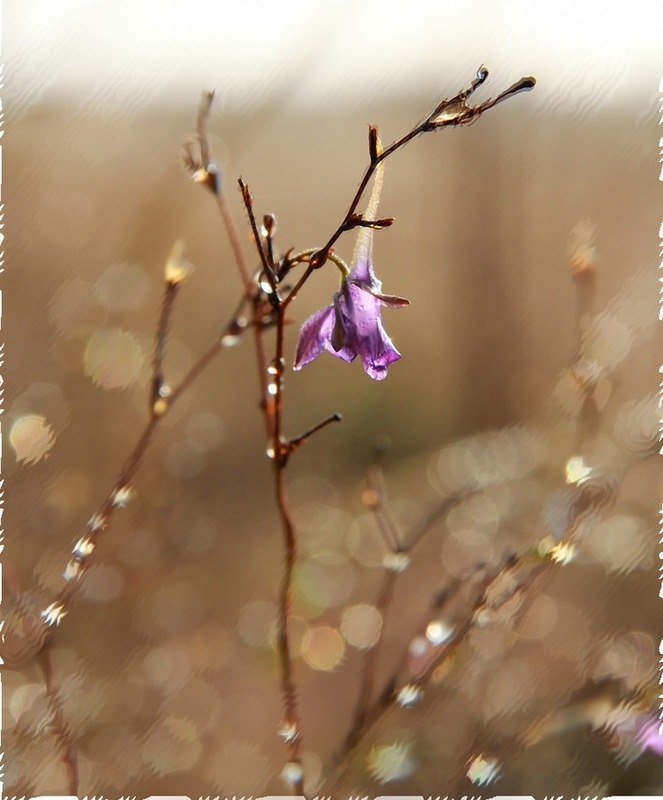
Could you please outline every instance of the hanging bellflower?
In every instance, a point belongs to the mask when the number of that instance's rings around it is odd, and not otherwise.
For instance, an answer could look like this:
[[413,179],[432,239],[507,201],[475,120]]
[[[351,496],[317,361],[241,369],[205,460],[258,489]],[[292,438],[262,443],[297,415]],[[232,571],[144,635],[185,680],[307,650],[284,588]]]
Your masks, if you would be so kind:
[[[374,230],[369,227],[361,227],[355,248],[352,269],[343,278],[340,290],[334,295],[332,304],[317,311],[306,320],[301,327],[295,355],[294,369],[298,370],[316,358],[324,349],[347,362],[351,362],[359,355],[366,374],[377,381],[386,378],[389,364],[402,357],[383,328],[381,317],[381,306],[400,307],[410,304],[406,299],[382,294],[382,286],[374,272],[372,258]],[[376,169],[374,184],[369,203],[363,220],[375,220],[382,186],[383,168],[382,162]]]

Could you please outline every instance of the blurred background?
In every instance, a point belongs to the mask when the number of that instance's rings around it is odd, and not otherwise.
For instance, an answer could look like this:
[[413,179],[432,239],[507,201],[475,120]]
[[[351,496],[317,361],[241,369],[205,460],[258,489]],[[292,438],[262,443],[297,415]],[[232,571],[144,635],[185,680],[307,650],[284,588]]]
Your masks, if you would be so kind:
[[[525,74],[537,76],[537,88],[497,106],[472,126],[421,136],[387,162],[380,213],[397,221],[375,237],[375,264],[385,292],[409,297],[411,308],[383,311],[384,325],[403,356],[381,384],[325,353],[299,373],[287,370],[284,400],[287,435],[295,436],[335,411],[345,418],[312,439],[293,459],[287,473],[302,545],[292,614],[308,789],[315,792],[350,722],[364,656],[385,624],[378,685],[396,670],[408,679],[438,591],[460,585],[445,625],[456,625],[471,602],[477,563],[493,564],[554,534],[556,508],[565,502],[565,463],[582,456],[609,472],[618,487],[616,499],[587,534],[574,561],[498,624],[472,636],[420,705],[385,716],[361,745],[344,789],[369,795],[470,793],[466,762],[479,752],[501,764],[490,794],[663,794],[660,756],[627,745],[630,716],[604,730],[604,706],[655,682],[659,628],[656,513],[661,495],[660,460],[644,457],[657,429],[656,398],[660,349],[655,348],[660,207],[659,159],[660,3],[540,2],[270,2],[7,0],[3,4],[5,254],[4,294],[6,527],[5,574],[19,590],[49,599],[60,589],[69,550],[111,487],[147,419],[150,364],[167,254],[179,238],[196,270],[178,295],[166,352],[166,379],[176,384],[232,314],[242,288],[214,201],[183,169],[181,140],[193,130],[202,89],[218,92],[209,125],[211,143],[249,255],[255,258],[235,180],[249,182],[258,214],[275,213],[281,251],[321,246],[340,222],[367,165],[367,124],[388,144],[469,83],[483,62],[492,73],[475,100],[494,96]],[[218,357],[166,418],[135,482],[135,495],[106,530],[79,600],[52,640],[62,707],[80,767],[80,794],[258,795],[288,793],[280,777],[285,751],[276,734],[282,712],[273,634],[282,538],[272,500],[252,343],[247,339]],[[5,787],[9,794],[67,792],[38,669],[33,663],[4,675]],[[379,443],[390,511],[404,538],[441,498],[486,470],[499,477],[430,531],[397,584],[392,612],[382,621],[374,606],[383,574],[383,548],[361,494]],[[597,379],[598,431],[588,452],[578,452],[578,391],[567,371],[577,340],[575,269],[596,274],[596,293],[583,354]],[[293,305],[287,348],[291,364],[299,322],[329,301],[338,284],[335,269],[325,269]],[[600,700],[555,722],[525,748],[519,736],[591,686]],[[352,258],[354,234],[336,246],[347,262]]]

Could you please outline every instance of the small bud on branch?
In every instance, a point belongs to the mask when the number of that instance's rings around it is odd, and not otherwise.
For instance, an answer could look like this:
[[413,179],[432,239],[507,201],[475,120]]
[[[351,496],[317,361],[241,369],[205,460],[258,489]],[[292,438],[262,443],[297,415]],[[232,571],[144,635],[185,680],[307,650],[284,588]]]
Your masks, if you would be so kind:
[[375,164],[377,161],[381,152],[381,148],[378,133],[377,127],[369,126],[369,152],[371,164]]

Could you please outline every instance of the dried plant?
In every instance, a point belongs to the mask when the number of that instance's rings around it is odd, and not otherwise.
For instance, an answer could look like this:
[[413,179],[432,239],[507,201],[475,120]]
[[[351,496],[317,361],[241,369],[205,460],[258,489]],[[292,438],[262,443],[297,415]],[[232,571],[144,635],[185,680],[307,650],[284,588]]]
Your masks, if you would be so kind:
[[[194,135],[184,143],[186,170],[215,199],[242,285],[233,314],[181,381],[171,386],[165,366],[173,311],[180,289],[191,273],[182,242],[175,243],[165,266],[163,296],[154,342],[148,397],[149,418],[110,491],[77,537],[63,573],[63,586],[55,596],[44,598],[38,589],[22,590],[11,568],[5,570],[5,612],[3,658],[7,667],[18,670],[40,669],[45,690],[41,727],[15,731],[13,747],[48,736],[59,755],[63,785],[70,794],[92,791],[79,774],[79,738],[73,733],[65,676],[59,673],[52,653],[56,631],[73,606],[114,515],[132,496],[136,477],[164,418],[221,351],[251,335],[275,503],[281,524],[283,562],[277,600],[274,645],[278,659],[282,717],[275,726],[286,747],[281,774],[290,793],[309,796],[364,792],[369,785],[409,779],[415,773],[413,743],[395,740],[380,745],[378,731],[392,716],[427,707],[439,724],[458,719],[453,696],[463,679],[476,688],[486,684],[486,667],[470,657],[488,636],[503,637],[507,644],[497,649],[503,661],[518,659],[518,632],[537,625],[549,585],[578,558],[588,558],[587,542],[618,501],[625,478],[656,452],[658,431],[652,421],[653,397],[623,408],[608,438],[603,415],[619,359],[602,359],[602,318],[594,312],[596,272],[594,236],[583,227],[574,233],[571,261],[577,300],[575,351],[557,387],[576,422],[572,445],[552,468],[541,455],[541,441],[558,436],[558,430],[538,431],[529,423],[445,447],[439,454],[444,490],[426,513],[407,524],[393,516],[380,452],[368,472],[363,500],[381,544],[382,580],[373,600],[358,610],[357,649],[365,651],[359,671],[352,676],[356,700],[345,731],[334,731],[338,744],[315,775],[309,772],[305,753],[307,709],[302,699],[294,642],[293,585],[302,542],[288,493],[287,471],[293,456],[312,437],[342,418],[336,410],[294,437],[285,432],[285,383],[289,364],[299,371],[325,351],[348,363],[358,358],[369,378],[382,381],[401,354],[383,328],[382,309],[407,307],[407,299],[384,293],[372,259],[375,233],[394,224],[394,218],[377,216],[386,160],[417,136],[473,122],[498,103],[534,86],[534,78],[523,78],[496,97],[474,106],[468,101],[489,75],[483,65],[467,89],[444,101],[396,142],[384,148],[375,126],[368,127],[368,165],[347,210],[322,246],[278,252],[275,214],[259,214],[248,184],[240,177],[239,187],[255,250],[247,255],[226,193],[225,176],[214,160],[207,130],[214,94],[204,94]],[[471,784],[484,785],[504,774],[527,752],[549,737],[579,726],[599,732],[626,761],[661,745],[653,730],[654,675],[629,680],[624,674],[601,672],[601,653],[588,647],[582,686],[574,675],[557,691],[511,716],[506,727],[479,723],[445,751],[450,761],[444,790],[466,794]],[[399,587],[431,536],[458,524],[477,527],[473,535],[483,540],[483,527],[491,527],[495,544],[484,558],[468,557],[464,567],[421,590],[430,601],[418,627],[404,633],[395,600]],[[302,322],[293,359],[285,346],[294,301],[321,270],[340,273],[340,286],[328,304]],[[342,237],[355,230],[357,238],[351,266],[335,250]],[[24,769],[19,778],[34,783],[11,787],[12,792],[45,791]],[[492,515],[499,497],[519,496],[512,509]],[[450,472],[444,469],[454,450],[464,464]],[[372,190],[364,213],[358,211],[372,180]]]

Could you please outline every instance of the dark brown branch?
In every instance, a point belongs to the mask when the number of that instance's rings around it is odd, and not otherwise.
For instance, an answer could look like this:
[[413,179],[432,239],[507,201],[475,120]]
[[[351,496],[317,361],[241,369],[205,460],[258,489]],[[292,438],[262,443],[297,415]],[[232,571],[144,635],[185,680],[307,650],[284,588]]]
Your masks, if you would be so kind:
[[233,252],[234,258],[240,274],[246,296],[251,297],[255,290],[247,260],[233,215],[222,187],[218,167],[213,161],[207,131],[207,126],[215,92],[208,91],[203,93],[199,107],[195,135],[199,152],[194,154],[190,142],[185,141],[185,162],[193,178],[209,188],[214,194]]
[[62,710],[62,706],[54,678],[54,668],[50,646],[48,645],[40,651],[38,658],[38,664],[43,676],[47,699],[52,715],[52,721],[53,731],[58,743],[61,753],[61,759],[66,772],[67,780],[67,790],[70,795],[77,796],[79,779],[77,751],[72,741],[71,735]]
[[[279,303],[277,311],[276,350],[274,361],[277,368],[274,378],[275,392],[272,422],[273,426],[272,435],[273,467],[276,499],[281,522],[284,541],[284,563],[279,596],[277,647],[281,670],[281,680],[286,719],[297,732],[293,739],[288,742],[289,757],[291,761],[300,764],[301,740],[301,731],[289,636],[290,607],[291,601],[293,572],[297,561],[298,549],[297,535],[288,502],[285,483],[285,470],[288,452],[283,444],[282,423],[282,384],[284,357],[284,325],[285,321],[283,304]],[[303,795],[304,777],[302,772],[300,779],[294,782],[293,788],[297,795]]]
[[[609,484],[601,486],[585,485],[578,487],[578,496],[572,508],[572,515],[559,547],[552,548],[542,556],[528,551],[518,556],[510,555],[504,564],[493,571],[492,575],[483,582],[483,587],[463,623],[455,631],[452,637],[441,647],[438,655],[415,680],[407,684],[415,689],[424,687],[439,667],[449,659],[463,643],[480,620],[485,624],[486,618],[495,614],[509,601],[516,596],[526,594],[536,582],[560,567],[564,561],[558,556],[562,543],[573,545],[577,538],[582,523],[589,514],[595,513],[606,506],[614,497],[615,487]],[[335,791],[352,754],[368,732],[383,715],[395,707],[398,699],[398,684],[399,668],[387,681],[377,699],[363,713],[363,720],[361,724],[356,720],[333,759],[334,769],[329,779],[332,787],[331,792]],[[523,570],[525,576],[512,584],[504,578],[509,574],[515,576]],[[503,583],[506,589],[497,591]]]
[[[382,625],[376,644],[367,652],[364,662],[357,704],[344,744],[335,757],[334,764],[340,764],[346,755],[354,749],[366,733],[371,720],[373,696],[379,658],[398,574],[396,569],[386,568],[383,574],[382,582],[375,605],[382,616]],[[430,531],[436,522],[443,518],[462,499],[460,493],[444,498],[410,534],[407,538],[407,543],[402,543],[395,525],[388,514],[385,507],[383,478],[382,471],[378,465],[374,465],[368,472],[368,490],[369,500],[367,504],[373,512],[388,549],[395,556],[406,559],[421,541],[426,533]],[[387,681],[379,697],[382,704],[385,697],[391,697],[394,692],[398,673]],[[404,567],[407,561],[401,561]],[[439,606],[441,600],[436,598]]]
[[249,219],[255,242],[261,261],[263,269],[268,279],[271,290],[269,294],[270,301],[275,307],[279,301],[277,280],[273,264],[270,264],[264,249],[253,210],[252,199],[248,185],[244,183],[243,179],[240,177],[238,181],[243,200]]
[[305,271],[284,301],[286,306],[295,298],[301,288],[315,270],[324,266],[334,245],[342,234],[353,227],[352,220],[356,215],[356,210],[367,186],[379,164],[420,134],[445,127],[469,123],[497,104],[521,91],[531,89],[537,82],[532,76],[522,78],[496,97],[474,107],[467,105],[467,100],[471,95],[488,77],[488,69],[482,65],[468,88],[449,100],[442,100],[429,115],[411,130],[380,153],[376,128],[369,128],[369,148],[370,162],[356,192],[344,217],[325,245],[313,254]]
[[163,360],[170,318],[176,294],[180,284],[166,281],[157,330],[152,367],[152,388],[150,402],[151,410],[157,401],[168,395],[163,394],[164,389]]
[[93,561],[100,535],[107,527],[115,511],[124,506],[131,496],[131,485],[157,433],[161,420],[183,393],[187,390],[221,350],[224,339],[229,336],[240,337],[248,325],[241,323],[238,313],[246,302],[243,297],[234,314],[221,333],[191,368],[179,385],[166,397],[160,399],[164,402],[153,402],[149,419],[121,470],[110,492],[87,523],[85,530],[74,545],[64,576],[66,583],[49,606],[41,613],[50,634],[68,612],[82,584],[80,579]]
[[[304,789],[304,774],[301,768],[301,752],[302,736],[290,643],[289,629],[293,574],[298,555],[298,539],[288,500],[285,479],[285,470],[291,449],[283,434],[283,388],[285,325],[285,304],[279,296],[275,268],[269,262],[262,244],[256,221],[250,191],[240,177],[239,185],[263,268],[270,282],[271,291],[268,297],[273,309],[272,313],[276,324],[275,354],[267,369],[270,379],[265,397],[264,414],[267,428],[271,435],[270,451],[272,460],[275,498],[280,519],[284,545],[284,560],[278,598],[277,635],[277,652],[281,676],[281,689],[284,707],[284,723],[282,727],[287,733],[285,739],[290,764],[297,764],[298,774],[292,781],[293,791],[302,796]],[[258,367],[260,371],[264,369],[259,360]]]
[[289,440],[287,444],[289,452],[293,452],[308,441],[310,437],[330,424],[334,422],[338,422],[342,421],[342,415],[338,413],[334,413],[311,428],[302,434]]

